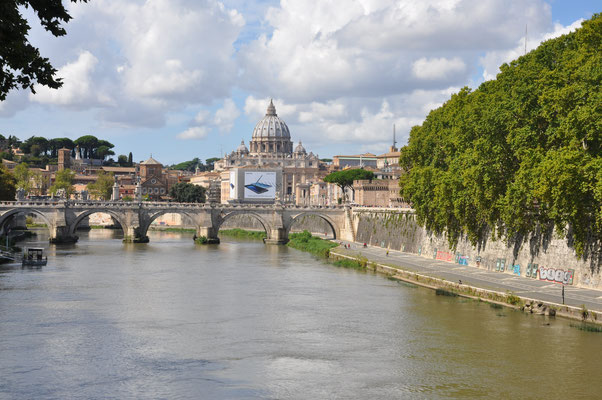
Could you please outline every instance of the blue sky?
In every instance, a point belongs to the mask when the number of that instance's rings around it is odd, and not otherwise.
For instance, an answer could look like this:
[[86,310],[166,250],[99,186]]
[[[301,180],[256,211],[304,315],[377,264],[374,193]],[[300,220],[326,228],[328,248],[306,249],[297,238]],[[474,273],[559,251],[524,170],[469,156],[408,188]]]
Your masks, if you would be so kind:
[[407,141],[409,129],[463,86],[475,87],[484,80],[494,78],[498,66],[523,53],[524,27],[528,26],[528,49],[533,49],[542,41],[578,28],[582,20],[601,10],[598,1],[466,0],[401,1],[379,0],[315,1],[171,0],[93,0],[87,4],[69,4],[72,21],[66,26],[68,35],[57,39],[42,30],[33,15],[26,12],[32,24],[30,39],[53,63],[66,83],[59,91],[38,87],[36,96],[26,91],[14,91],[0,106],[0,133],[25,138],[33,135],[76,138],[88,133],[115,143],[117,155],[133,152],[135,160],[144,160],[151,154],[165,165],[194,158],[210,158],[234,150],[242,139],[248,144],[255,123],[261,118],[271,97],[280,116],[288,123],[294,142],[302,140],[307,149],[323,157],[369,151],[377,154],[387,151],[395,123],[399,145]]

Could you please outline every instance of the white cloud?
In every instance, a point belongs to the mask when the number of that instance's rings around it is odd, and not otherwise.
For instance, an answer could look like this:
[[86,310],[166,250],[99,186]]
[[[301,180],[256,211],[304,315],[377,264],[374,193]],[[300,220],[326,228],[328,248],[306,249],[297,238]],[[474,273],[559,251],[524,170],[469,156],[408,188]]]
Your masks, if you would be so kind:
[[223,104],[222,108],[218,109],[215,113],[213,122],[216,127],[222,132],[226,133],[231,131],[234,125],[235,120],[240,116],[240,112],[232,99],[226,99]]
[[233,58],[234,50],[233,44],[244,23],[243,17],[234,10],[227,10],[220,2],[213,0],[194,1],[182,0],[148,0],[144,2],[129,3],[106,0],[98,0],[97,10],[106,15],[115,23],[112,34],[119,43],[124,60],[123,67],[123,79],[126,95],[157,99],[172,103],[177,102],[210,102],[216,97],[226,95],[229,91],[236,73],[236,64]]
[[36,85],[36,94],[30,94],[30,99],[36,102],[78,108],[87,108],[103,104],[107,104],[111,101],[109,97],[102,94],[93,81],[93,73],[95,68],[98,63],[98,59],[89,51],[83,51],[79,55],[76,61],[69,63],[58,69],[57,76],[63,78],[63,86],[58,89],[53,89],[40,85]]
[[[484,56],[480,58],[480,63],[483,67],[483,80],[493,80],[500,71],[499,68],[503,63],[507,63],[524,55],[525,44],[524,37],[517,40],[512,48],[496,51],[488,51]],[[555,23],[553,32],[537,33],[528,34],[527,47],[527,51],[537,48],[542,42],[571,32],[579,28],[584,20],[580,19],[567,26]]]
[[194,126],[196,127],[191,127],[177,135],[178,140],[179,139],[185,140],[194,139],[201,139],[205,138],[208,134],[210,130],[206,127],[202,126]]
[[412,69],[414,74],[418,79],[432,80],[445,79],[456,74],[463,73],[466,69],[466,65],[458,56],[450,59],[444,58],[432,58],[428,59],[424,57],[414,61]]
[[465,66],[474,64],[485,49],[505,49],[521,36],[525,21],[529,21],[535,32],[544,32],[550,22],[550,7],[542,0],[510,0],[502,2],[495,0],[438,0],[417,2],[412,0],[348,0],[344,6],[336,2],[324,2],[282,1],[279,7],[270,8],[265,18],[273,28],[272,36],[264,35],[242,47],[239,55],[242,71],[241,84],[245,89],[281,97],[290,102],[328,101],[345,96],[375,97],[409,93],[417,89],[440,90],[467,82],[472,71]]

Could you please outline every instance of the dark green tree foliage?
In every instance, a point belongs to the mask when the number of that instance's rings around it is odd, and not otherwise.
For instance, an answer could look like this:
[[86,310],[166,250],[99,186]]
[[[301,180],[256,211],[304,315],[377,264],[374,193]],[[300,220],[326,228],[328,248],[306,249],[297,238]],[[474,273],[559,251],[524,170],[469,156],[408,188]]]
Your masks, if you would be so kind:
[[324,182],[333,183],[339,186],[342,190],[345,196],[345,189],[348,187],[353,190],[353,180],[372,180],[374,177],[374,173],[363,169],[345,169],[347,170],[336,171],[331,173],[324,177]]
[[400,165],[410,172],[401,177],[402,196],[412,202],[420,222],[436,233],[447,232],[450,245],[454,248],[459,238],[465,234],[474,245],[491,234],[517,242],[531,234],[553,226],[573,244],[578,255],[586,257],[600,248],[602,230],[602,14],[596,14],[577,31],[543,43],[535,50],[509,64],[502,65],[496,80],[484,82],[475,92],[464,87],[441,107],[432,111],[421,126],[412,127],[408,145],[401,150]]
[[172,198],[177,202],[192,203],[204,203],[206,199],[205,194],[206,190],[204,187],[188,183],[180,182],[171,187],[169,193]]
[[193,158],[193,160],[182,162],[178,164],[172,165],[172,169],[187,171],[192,171],[192,172],[196,170],[197,166],[201,169],[199,170],[205,170],[205,167],[202,162],[199,158]]
[[133,157],[132,152],[129,152],[127,160],[128,166],[130,166],[130,168],[133,164]]
[[[39,50],[30,44],[27,37],[30,27],[21,14],[19,7],[31,7],[39,18],[42,26],[54,36],[62,36],[66,33],[61,24],[66,23],[71,19],[61,0],[1,0],[0,5],[0,101],[5,100],[7,93],[11,90],[19,87],[24,89],[28,88],[34,93],[34,82],[53,88],[59,88],[62,84],[61,79],[53,77],[57,71],[50,63],[48,59],[41,56]],[[70,0],[76,3],[78,0]]]
[[0,200],[5,201],[14,201],[16,192],[16,180],[14,176],[0,163]]

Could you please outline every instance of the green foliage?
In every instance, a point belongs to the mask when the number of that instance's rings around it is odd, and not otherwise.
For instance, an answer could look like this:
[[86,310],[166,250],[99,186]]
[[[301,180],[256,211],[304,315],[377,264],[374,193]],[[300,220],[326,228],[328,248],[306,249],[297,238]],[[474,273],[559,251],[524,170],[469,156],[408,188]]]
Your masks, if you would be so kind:
[[64,170],[56,172],[55,179],[54,183],[51,186],[49,190],[53,195],[56,194],[58,189],[64,189],[66,194],[67,199],[74,191],[73,184],[73,180],[76,173],[68,169],[64,169]]
[[98,175],[97,180],[88,184],[87,189],[94,198],[98,199],[107,200],[111,199],[113,184],[114,186],[114,177],[113,173],[108,173],[101,171]]
[[118,158],[117,163],[122,167],[128,167],[129,165],[127,156],[123,155],[119,155]]
[[289,241],[286,245],[299,250],[306,251],[321,257],[327,258],[329,255],[330,249],[339,246],[335,243],[330,241],[323,240],[317,237],[311,235],[309,231],[305,230],[300,233],[293,233],[289,234]]
[[574,328],[576,328],[580,330],[589,332],[602,333],[602,326],[597,325],[589,323],[583,322],[584,323],[577,324],[571,323],[570,326]]
[[16,184],[17,188],[22,188],[28,194],[31,189],[31,179],[32,175],[30,172],[26,163],[21,163],[16,165],[13,171],[13,174],[16,180]]
[[457,293],[441,288],[437,288],[435,292],[436,294],[436,295],[452,297],[457,297],[458,295]]
[[208,241],[207,237],[203,236],[199,236],[201,237],[197,237],[194,239],[195,243],[200,244],[207,244],[208,242]]
[[188,183],[180,182],[171,187],[169,193],[172,198],[177,202],[190,203],[204,203],[206,199],[205,192],[207,191],[204,187]]
[[11,201],[15,201],[16,187],[16,180],[14,176],[10,173],[8,171],[1,163],[0,165],[0,200]]
[[[57,71],[50,63],[48,59],[41,56],[39,50],[28,42],[28,37],[30,26],[27,20],[21,14],[23,7],[32,9],[46,31],[57,37],[66,35],[61,23],[67,23],[71,18],[61,0],[34,1],[30,0],[2,0],[0,8],[0,25],[1,29],[0,40],[0,101],[4,101],[8,92],[16,88],[30,89],[34,93],[34,82],[56,89],[62,86],[62,79],[53,77]],[[76,3],[78,0],[70,0]]]
[[554,225],[560,234],[570,235],[578,255],[587,255],[602,239],[602,24],[602,14],[596,14],[577,31],[543,43],[535,50],[509,64],[502,65],[496,80],[484,82],[475,92],[465,88],[453,96],[441,107],[430,112],[423,124],[412,128],[408,145],[401,150],[400,164],[408,173],[400,177],[401,195],[412,202],[420,224],[438,234],[447,232],[450,246],[455,247],[459,238],[465,235],[475,245],[490,235],[515,240]]
[[348,187],[353,189],[353,180],[372,180],[374,177],[374,173],[363,169],[345,169],[347,170],[336,171],[331,173],[324,177],[324,182],[333,183],[339,186],[342,190],[346,197],[345,190]]
[[171,169],[189,171],[193,172],[195,171],[197,167],[204,172],[205,168],[205,167],[202,162],[199,158],[193,158],[193,160],[183,162],[171,166]]
[[588,318],[590,313],[589,311],[584,304],[581,307],[581,316],[583,321],[586,321]]
[[219,231],[220,236],[221,235],[238,238],[251,239],[263,239],[267,237],[266,231],[252,231],[235,228],[233,229],[224,229]]
[[522,302],[521,298],[520,297],[515,295],[512,293],[508,293],[506,297],[506,302],[509,304],[517,306],[521,304]]

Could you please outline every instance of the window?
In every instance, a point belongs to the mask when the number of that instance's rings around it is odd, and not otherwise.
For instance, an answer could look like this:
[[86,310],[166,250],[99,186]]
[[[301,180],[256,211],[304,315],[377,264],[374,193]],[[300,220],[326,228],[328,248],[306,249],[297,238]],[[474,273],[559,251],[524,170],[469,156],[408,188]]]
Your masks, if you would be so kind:
[[161,188],[160,191],[161,194],[165,194],[165,188]]
[[154,192],[155,194],[159,194],[159,188],[154,188]]
[[147,189],[146,188],[142,188],[142,194],[146,194],[147,193]]

